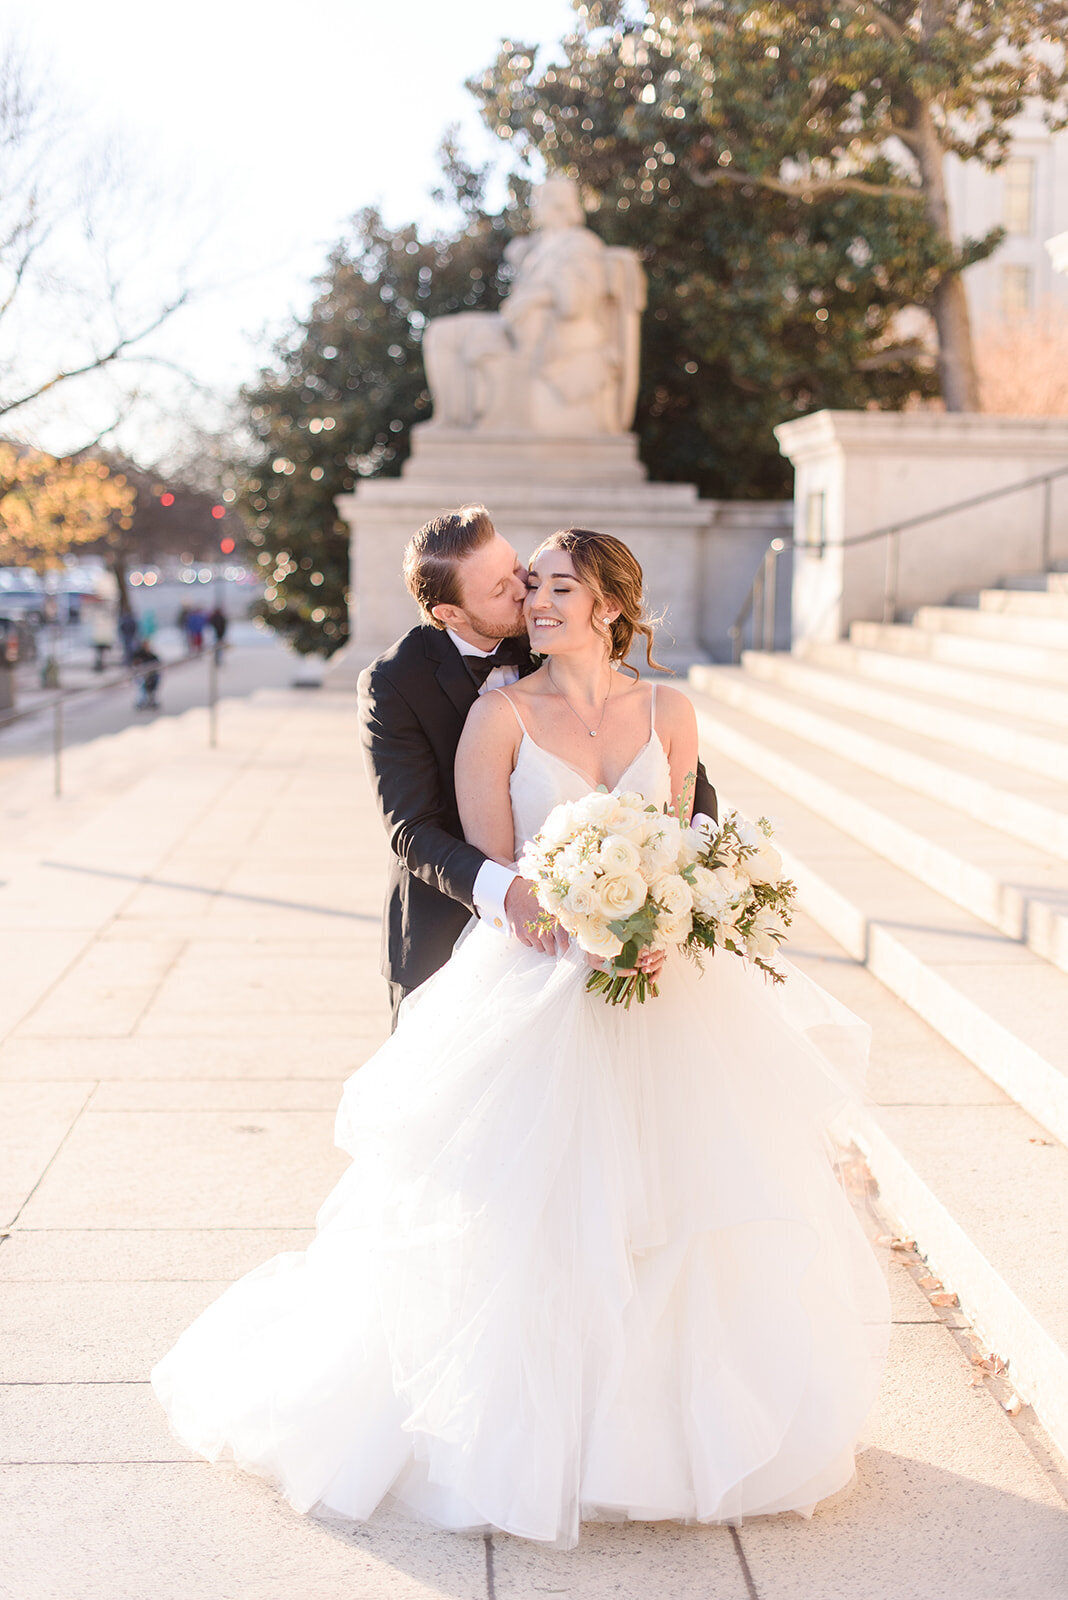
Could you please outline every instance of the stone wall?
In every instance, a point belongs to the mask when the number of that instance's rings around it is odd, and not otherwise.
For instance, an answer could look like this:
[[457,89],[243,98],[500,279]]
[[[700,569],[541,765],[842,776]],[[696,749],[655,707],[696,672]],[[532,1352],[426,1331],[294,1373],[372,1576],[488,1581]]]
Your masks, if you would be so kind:
[[[795,467],[793,642],[836,640],[847,632],[851,621],[882,621],[887,570],[887,541],[842,546],[864,533],[1068,466],[1068,419],[1007,417],[922,411],[903,413],[824,411],[776,428],[780,447]],[[996,585],[1008,577],[1039,571],[1043,557],[1044,490],[1034,487],[927,523],[898,535],[896,587],[898,613],[906,613],[920,605],[944,603],[957,592]],[[1068,474],[1052,487],[1049,554],[1053,565],[1068,564]]]

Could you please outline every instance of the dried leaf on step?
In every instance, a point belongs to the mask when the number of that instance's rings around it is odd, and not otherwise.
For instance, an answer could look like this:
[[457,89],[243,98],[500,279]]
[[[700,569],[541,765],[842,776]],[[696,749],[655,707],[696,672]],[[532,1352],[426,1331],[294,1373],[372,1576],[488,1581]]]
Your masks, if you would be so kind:
[[935,1293],[930,1295],[930,1301],[932,1305],[940,1307],[949,1307],[958,1305],[958,1298],[955,1293],[944,1291],[945,1292]]
[[1029,1142],[1037,1145],[1046,1146],[1053,1146],[1054,1140],[1039,1136],[1029,1136]]
[[944,1287],[942,1281],[935,1277],[928,1275],[918,1280],[919,1286],[924,1289],[935,1290],[940,1290]]
[[876,1244],[882,1247],[888,1247],[893,1250],[905,1252],[915,1249],[915,1239],[889,1235],[882,1235],[877,1237]]

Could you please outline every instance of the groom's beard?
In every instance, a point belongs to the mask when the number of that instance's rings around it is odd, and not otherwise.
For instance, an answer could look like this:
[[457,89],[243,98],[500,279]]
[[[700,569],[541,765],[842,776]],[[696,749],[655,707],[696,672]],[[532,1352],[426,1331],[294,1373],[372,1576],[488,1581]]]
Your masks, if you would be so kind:
[[512,625],[507,625],[498,621],[490,622],[467,609],[465,614],[472,628],[485,638],[500,640],[506,638],[527,637],[527,625],[522,613]]

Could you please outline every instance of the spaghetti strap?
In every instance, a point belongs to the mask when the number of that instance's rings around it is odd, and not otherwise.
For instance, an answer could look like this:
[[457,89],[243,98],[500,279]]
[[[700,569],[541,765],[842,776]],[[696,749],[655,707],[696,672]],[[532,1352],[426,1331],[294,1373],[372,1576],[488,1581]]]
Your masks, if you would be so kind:
[[655,732],[655,717],[657,684],[655,682],[650,685],[651,692],[650,705],[650,739]]
[[502,695],[511,707],[523,735],[529,737],[524,723],[512,698],[504,690],[495,686],[490,692],[496,693]]

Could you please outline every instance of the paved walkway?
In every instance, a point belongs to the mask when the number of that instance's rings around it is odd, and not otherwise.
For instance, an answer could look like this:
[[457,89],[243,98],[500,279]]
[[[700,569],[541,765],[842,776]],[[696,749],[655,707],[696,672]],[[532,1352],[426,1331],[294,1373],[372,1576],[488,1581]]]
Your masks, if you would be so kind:
[[[436,1596],[517,1600],[549,1593],[663,1600],[885,1600],[937,1594],[943,1600],[1063,1600],[1068,1590],[1068,1526],[1061,1471],[1032,1422],[1002,1409],[1008,1395],[970,1363],[978,1348],[956,1312],[934,1306],[917,1285],[923,1267],[906,1249],[890,1255],[896,1317],[889,1369],[855,1492],[807,1522],[793,1517],[748,1523],[739,1531],[644,1524],[587,1527],[578,1550],[564,1554],[508,1538],[451,1537],[382,1514],[365,1527],[296,1516],[264,1482],[192,1459],[171,1439],[146,1382],[151,1363],[226,1282],[272,1253],[308,1240],[316,1208],[344,1166],[330,1140],[340,1082],[386,1034],[385,992],[376,968],[384,845],[358,770],[351,696],[272,691],[223,705],[218,750],[208,749],[200,710],[84,747],[62,803],[23,766],[16,784],[24,823],[5,852],[0,893],[1,1355],[0,1594],[7,1600],[377,1600]],[[0,755],[0,815],[10,802]]]

